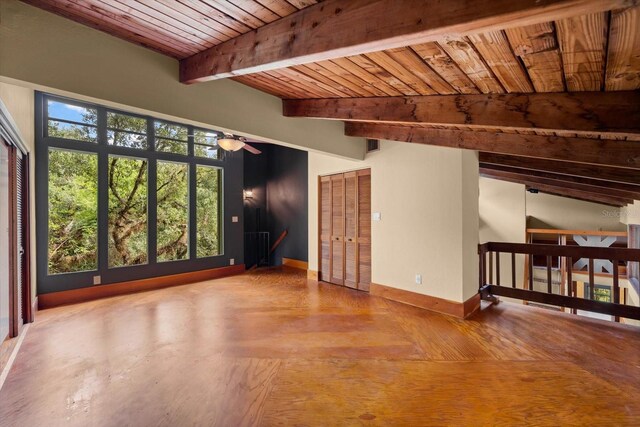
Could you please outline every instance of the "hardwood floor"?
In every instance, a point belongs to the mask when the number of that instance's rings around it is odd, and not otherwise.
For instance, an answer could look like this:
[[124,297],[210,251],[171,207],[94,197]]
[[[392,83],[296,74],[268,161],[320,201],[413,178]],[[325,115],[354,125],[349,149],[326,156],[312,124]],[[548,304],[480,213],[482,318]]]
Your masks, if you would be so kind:
[[353,290],[307,280],[303,271],[274,269],[194,284],[39,311],[0,394],[0,425],[4,426],[291,425],[588,425],[607,426],[640,425],[640,329],[505,303],[487,307],[466,321],[396,303]]

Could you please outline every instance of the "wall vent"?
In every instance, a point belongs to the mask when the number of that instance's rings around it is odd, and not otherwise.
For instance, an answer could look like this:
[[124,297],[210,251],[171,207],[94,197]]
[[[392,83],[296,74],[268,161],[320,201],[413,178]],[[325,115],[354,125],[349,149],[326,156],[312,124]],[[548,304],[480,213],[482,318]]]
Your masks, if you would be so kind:
[[379,140],[377,139],[367,139],[367,153],[368,153],[380,150],[379,144]]

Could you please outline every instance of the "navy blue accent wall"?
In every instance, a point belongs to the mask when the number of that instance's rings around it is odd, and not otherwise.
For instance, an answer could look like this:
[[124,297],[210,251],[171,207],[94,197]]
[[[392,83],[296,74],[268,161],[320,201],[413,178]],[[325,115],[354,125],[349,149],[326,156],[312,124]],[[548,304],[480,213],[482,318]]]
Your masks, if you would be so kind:
[[[244,207],[245,231],[269,231],[272,245],[284,230],[288,230],[287,236],[271,257],[269,265],[281,265],[283,257],[308,261],[308,156],[307,152],[277,145],[267,144],[253,144],[263,152],[259,155],[245,154],[244,174],[245,180],[245,190],[250,189],[253,193],[253,199],[245,199]],[[251,248],[245,248],[248,268],[249,262]]]

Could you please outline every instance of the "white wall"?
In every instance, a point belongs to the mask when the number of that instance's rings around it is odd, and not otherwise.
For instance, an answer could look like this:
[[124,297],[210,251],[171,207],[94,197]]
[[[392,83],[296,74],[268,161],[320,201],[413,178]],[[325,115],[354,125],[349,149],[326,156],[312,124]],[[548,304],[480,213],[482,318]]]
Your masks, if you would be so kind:
[[34,168],[35,151],[34,140],[34,94],[33,90],[26,88],[7,84],[0,82],[0,98],[7,108],[15,122],[31,156],[30,177],[31,186],[30,191],[31,211],[30,226],[32,231],[30,245],[30,254],[32,261],[31,265],[32,291],[32,298],[35,298],[36,292],[36,246],[35,225],[35,196],[34,185],[35,181]]
[[615,231],[626,231],[626,226],[621,221],[621,212],[620,208],[541,193],[536,194],[526,192],[526,213],[530,218],[528,224],[528,228],[543,228]]
[[634,203],[626,206],[621,209],[621,222],[625,224],[640,224],[640,201],[634,201]]
[[0,80],[62,95],[69,95],[90,101],[101,100],[109,102],[111,106],[132,111],[139,109],[155,112],[158,118],[167,115],[181,118],[182,122],[199,124],[297,148],[322,151],[358,160],[363,159],[365,147],[363,138],[345,137],[342,122],[283,117],[280,99],[228,79],[190,85],[181,84],[178,80],[178,64],[176,60],[15,0],[0,0]]
[[[525,243],[526,227],[526,218],[525,185],[518,184],[487,178],[480,178],[479,217],[479,238],[481,243],[490,242],[500,242]],[[505,254],[501,258],[501,280],[503,285],[511,283],[511,257]],[[516,275],[517,285],[522,285],[524,274],[524,257],[519,254],[516,258]]]
[[[318,176],[358,169],[372,168],[372,211],[381,213],[382,221],[372,221],[372,281],[375,283],[459,302],[466,300],[477,292],[478,194],[478,162],[475,152],[382,140],[380,151],[372,153],[361,162],[350,161],[317,153],[309,153],[309,269],[318,271]],[[423,275],[423,285],[414,284],[416,273]]]

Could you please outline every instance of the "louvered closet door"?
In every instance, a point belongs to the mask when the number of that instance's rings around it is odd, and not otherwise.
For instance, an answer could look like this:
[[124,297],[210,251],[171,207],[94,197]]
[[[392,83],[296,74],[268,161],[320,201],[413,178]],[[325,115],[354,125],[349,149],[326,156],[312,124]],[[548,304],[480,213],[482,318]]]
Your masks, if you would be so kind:
[[365,291],[369,291],[371,280],[371,174],[370,170],[357,171],[357,197],[358,208],[357,231],[357,241],[358,253],[357,262],[358,276],[357,289]]
[[353,288],[357,288],[358,278],[358,265],[357,244],[358,222],[358,197],[357,172],[344,173],[344,184],[345,190],[344,195],[345,199],[344,208],[345,206],[344,218],[345,224],[344,241],[344,251],[345,249],[344,264],[345,268],[344,275],[344,285]]
[[320,177],[320,248],[320,257],[319,280],[330,281],[331,273],[331,225],[332,205],[331,200],[332,196],[331,185],[331,177]]
[[344,284],[344,191],[344,176],[341,174],[331,176],[331,213],[331,267],[330,282],[336,284]]

